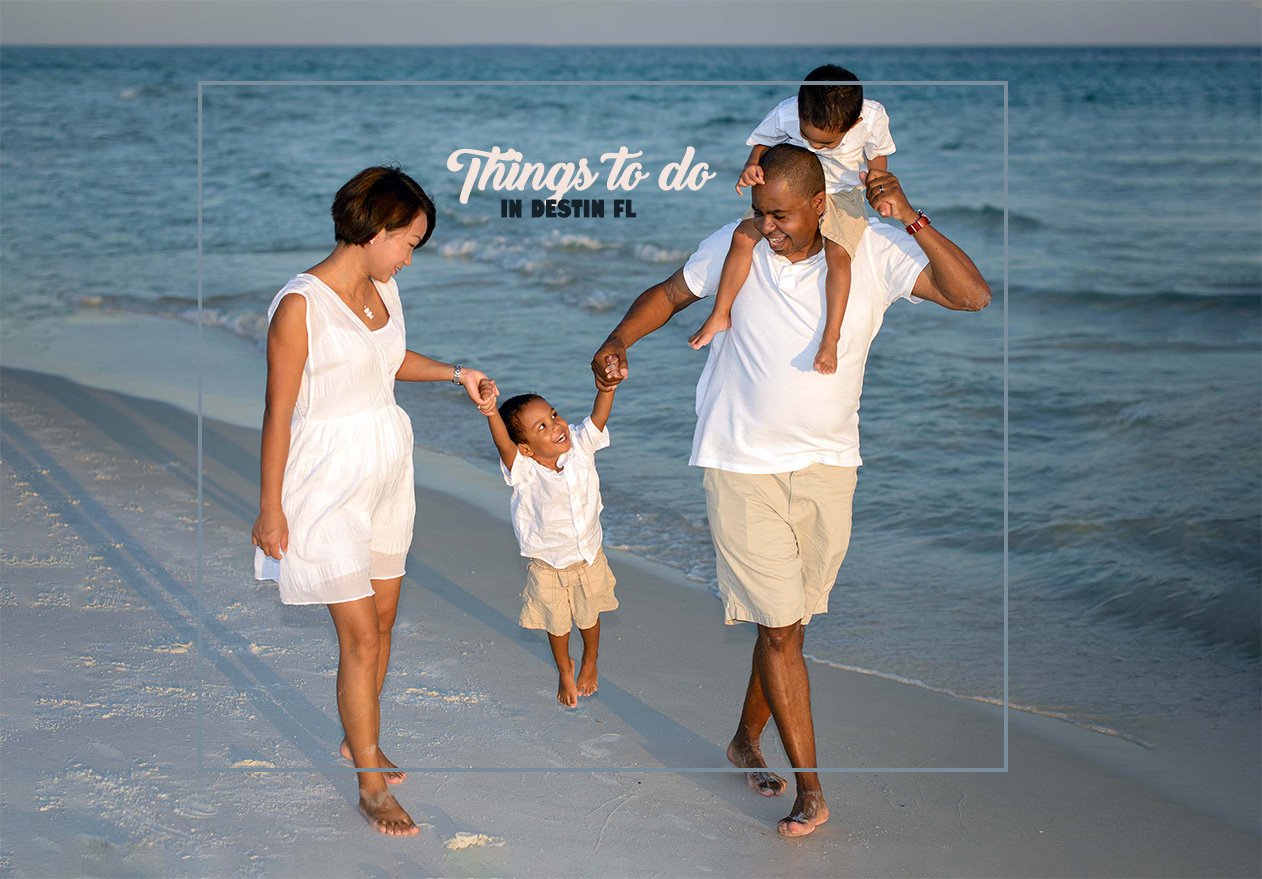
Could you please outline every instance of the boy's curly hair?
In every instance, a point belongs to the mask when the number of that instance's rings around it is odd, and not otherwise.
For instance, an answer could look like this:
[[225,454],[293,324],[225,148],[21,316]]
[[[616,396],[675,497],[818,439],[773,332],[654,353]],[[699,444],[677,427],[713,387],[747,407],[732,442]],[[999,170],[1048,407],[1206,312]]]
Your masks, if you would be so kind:
[[[828,131],[847,131],[856,124],[861,115],[863,100],[862,85],[846,86],[837,85],[817,86],[802,85],[799,89],[798,98],[799,119],[815,127]],[[823,65],[811,71],[805,78],[804,82],[859,82],[858,77],[850,71],[835,65]]]
[[526,442],[525,430],[521,424],[519,416],[522,409],[531,402],[544,399],[539,395],[534,393],[527,393],[510,397],[500,405],[498,410],[501,418],[505,424],[509,437],[513,442],[518,444]]

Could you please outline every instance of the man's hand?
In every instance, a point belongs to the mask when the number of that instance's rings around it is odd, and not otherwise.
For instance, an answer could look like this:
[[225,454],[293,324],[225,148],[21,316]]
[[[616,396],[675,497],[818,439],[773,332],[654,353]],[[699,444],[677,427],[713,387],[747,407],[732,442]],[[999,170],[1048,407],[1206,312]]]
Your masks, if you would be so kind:
[[881,217],[893,217],[908,226],[919,217],[917,210],[911,207],[896,177],[887,171],[870,170],[859,175],[866,188],[866,197],[873,208]]
[[609,337],[594,356],[591,365],[598,390],[605,391],[613,390],[629,373],[626,348],[617,337]]
[[746,165],[735,187],[738,194],[742,194],[742,187],[751,187],[755,185],[760,185],[764,183],[763,171],[760,165],[756,163]]

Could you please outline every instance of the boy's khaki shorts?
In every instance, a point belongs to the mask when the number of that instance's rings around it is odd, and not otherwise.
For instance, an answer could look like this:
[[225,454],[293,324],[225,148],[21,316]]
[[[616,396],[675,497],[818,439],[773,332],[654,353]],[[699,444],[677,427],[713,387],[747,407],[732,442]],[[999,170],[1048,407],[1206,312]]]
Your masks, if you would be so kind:
[[[824,213],[821,218],[820,229],[824,237],[842,246],[853,260],[863,234],[868,227],[866,198],[862,189],[853,189],[835,193],[827,193]],[[751,207],[741,219],[751,219],[754,215]]]
[[602,549],[598,553],[592,566],[583,561],[562,569],[555,568],[538,559],[530,559],[527,569],[527,584],[522,596],[524,602],[518,623],[525,628],[544,629],[550,634],[559,636],[568,634],[574,624],[581,629],[588,629],[595,625],[601,612],[614,610],[619,606],[613,591],[616,583]]
[[725,623],[752,622],[775,628],[809,622],[814,614],[827,612],[829,595],[847,550],[851,531],[851,512],[858,468],[816,464],[793,472],[773,474],[745,474],[707,468],[704,475],[708,517],[715,549],[718,584],[724,604]]

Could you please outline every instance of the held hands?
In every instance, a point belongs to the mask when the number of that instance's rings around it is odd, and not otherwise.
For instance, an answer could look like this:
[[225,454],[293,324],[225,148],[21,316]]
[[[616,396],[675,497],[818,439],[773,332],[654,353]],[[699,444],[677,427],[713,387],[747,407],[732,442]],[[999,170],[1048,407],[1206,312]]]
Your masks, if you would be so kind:
[[735,187],[738,194],[742,194],[742,187],[750,187],[764,183],[763,171],[760,165],[756,163],[752,163],[745,166]]
[[288,552],[289,534],[287,519],[282,511],[278,509],[261,512],[253,527],[252,534],[252,543],[263,550],[266,555],[279,561],[283,556],[283,552]]
[[906,225],[915,221],[919,213],[911,207],[896,177],[887,171],[870,170],[859,174],[861,181],[866,187],[866,197],[873,208],[882,217],[893,217]]
[[462,367],[460,379],[460,383],[470,398],[485,415],[484,406],[494,406],[495,398],[499,392],[495,382],[479,370]]
[[615,389],[618,384],[628,376],[629,372],[625,346],[614,338],[606,341],[594,356],[591,365],[597,389],[601,391],[609,391]]
[[478,404],[478,410],[485,416],[490,417],[496,410],[496,402],[498,394],[498,390],[494,381],[488,378],[483,378],[478,385],[478,390],[484,402]]

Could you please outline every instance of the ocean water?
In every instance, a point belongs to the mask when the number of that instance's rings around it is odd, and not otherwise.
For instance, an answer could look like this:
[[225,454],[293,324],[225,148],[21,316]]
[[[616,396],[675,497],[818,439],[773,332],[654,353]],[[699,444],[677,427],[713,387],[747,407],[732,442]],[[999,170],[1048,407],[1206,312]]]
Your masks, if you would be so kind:
[[[263,342],[265,305],[289,277],[318,261],[332,245],[328,207],[336,187],[365,165],[396,160],[425,186],[438,205],[437,231],[400,280],[412,349],[486,369],[507,393],[537,390],[575,420],[591,405],[590,356],[636,294],[673,273],[702,238],[745,208],[732,186],[747,153],[743,138],[790,86],[694,84],[796,80],[817,63],[841,62],[869,81],[1007,81],[1001,85],[872,85],[867,93],[886,105],[898,151],[889,162],[916,204],[973,257],[996,291],[990,309],[968,316],[901,302],[891,309],[869,360],[860,420],[863,452],[852,545],[828,614],[810,625],[806,650],[818,660],[912,679],[966,696],[1003,696],[1006,480],[1010,700],[1128,733],[1148,718],[1258,711],[1262,425],[1262,54],[1242,49],[939,50],[324,48],[318,49],[6,49],[0,56],[0,317],[10,322],[98,307],[196,321],[199,142],[204,323]],[[684,342],[706,316],[700,304],[631,350],[631,378],[618,393],[601,467],[607,542],[678,567],[705,589],[714,583],[699,473],[686,466],[693,426],[692,391],[705,358]],[[494,146],[546,163],[589,160],[627,146],[653,175],[689,148],[719,176],[698,191],[662,192],[651,178],[628,194],[597,187],[572,197],[632,198],[635,218],[501,219],[499,193],[475,191],[461,204],[462,175],[446,169],[452,151]],[[420,444],[495,466],[484,421],[448,386],[399,387]],[[508,81],[512,84],[260,84],[279,81]]]

